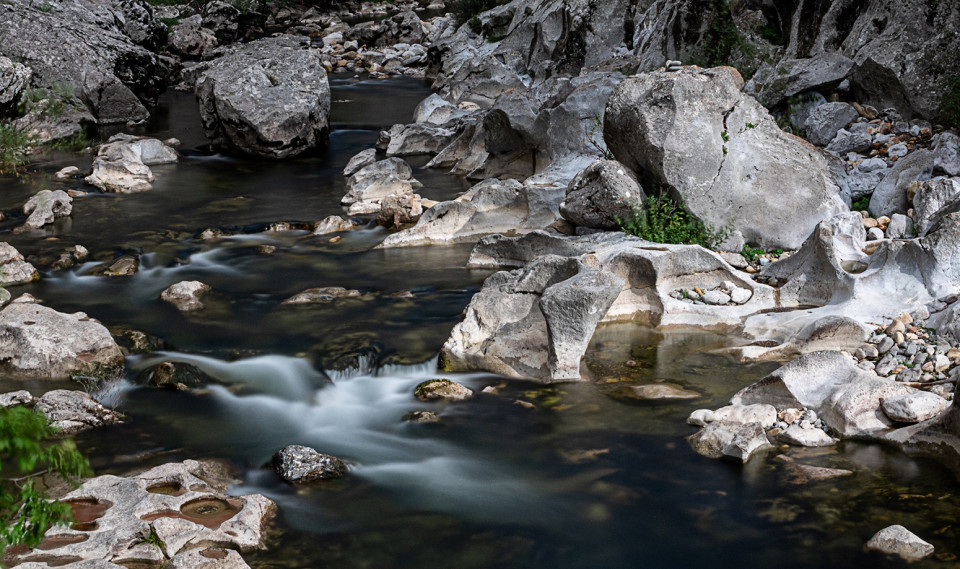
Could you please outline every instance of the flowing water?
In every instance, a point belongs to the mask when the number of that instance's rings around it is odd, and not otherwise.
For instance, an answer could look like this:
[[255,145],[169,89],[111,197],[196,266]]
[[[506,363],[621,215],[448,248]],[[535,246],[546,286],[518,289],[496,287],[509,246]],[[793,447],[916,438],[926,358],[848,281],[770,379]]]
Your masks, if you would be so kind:
[[[311,222],[342,211],[338,203],[345,190],[341,169],[353,154],[374,144],[379,129],[407,120],[428,87],[416,80],[332,80],[334,102],[330,146],[324,153],[277,164],[207,153],[193,96],[169,92],[147,134],[181,139],[182,162],[157,168],[152,191],[131,195],[93,195],[75,199],[73,215],[46,233],[13,234],[19,206],[40,188],[79,186],[52,182],[50,173],[69,163],[87,168],[90,157],[53,152],[37,162],[38,173],[19,179],[0,178],[0,207],[10,218],[0,224],[3,237],[27,255],[52,254],[79,242],[91,250],[91,260],[75,269],[46,273],[40,283],[13,288],[13,293],[30,292],[61,312],[84,311],[111,326],[130,326],[166,340],[163,352],[129,358],[127,378],[99,392],[104,401],[129,415],[127,424],[88,432],[77,439],[98,473],[113,473],[185,458],[224,457],[245,473],[232,493],[262,492],[278,502],[280,509],[268,550],[247,557],[254,568],[525,568],[822,567],[901,566],[861,548],[874,532],[893,523],[903,524],[935,545],[939,556],[917,567],[956,567],[960,500],[956,478],[941,467],[873,445],[846,443],[835,449],[774,451],[743,466],[698,457],[683,439],[694,431],[684,420],[694,408],[721,406],[734,392],[771,371],[772,365],[740,366],[718,353],[728,339],[698,331],[661,333],[628,324],[602,326],[594,337],[585,365],[590,381],[545,387],[486,374],[443,374],[478,391],[489,386],[496,392],[453,404],[419,402],[411,395],[418,382],[437,377],[436,353],[488,272],[463,269],[470,247],[435,247],[372,251],[387,232],[371,225],[335,241],[303,231],[265,231],[273,222]],[[287,444],[305,444],[352,462],[348,477],[305,489],[286,485],[266,466],[272,454]],[[207,387],[182,392],[146,387],[142,377],[163,360],[192,364],[215,381]],[[672,382],[702,394],[697,400],[671,403],[628,403],[610,396],[622,382]],[[177,281],[197,279],[214,287],[202,312],[183,314],[158,299],[160,291]],[[849,468],[855,474],[836,481],[801,484],[787,463],[772,457],[784,452],[804,464]],[[282,299],[317,285],[357,288],[362,296],[309,306],[281,305]],[[415,167],[425,198],[448,199],[468,187],[464,180]],[[140,255],[141,270],[132,277],[95,277],[96,266],[132,252]],[[442,416],[438,424],[405,424],[400,417],[417,409],[432,409]],[[205,241],[199,234],[206,228],[227,229],[231,237]],[[27,382],[33,393],[64,385]],[[3,391],[23,385],[5,381]]]

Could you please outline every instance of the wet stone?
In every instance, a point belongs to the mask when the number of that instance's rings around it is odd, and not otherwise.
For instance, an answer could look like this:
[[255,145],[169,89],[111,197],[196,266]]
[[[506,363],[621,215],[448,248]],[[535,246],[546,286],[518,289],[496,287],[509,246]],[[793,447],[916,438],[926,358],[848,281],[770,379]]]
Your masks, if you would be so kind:
[[438,400],[453,401],[461,401],[471,398],[474,394],[471,389],[463,385],[448,379],[434,379],[420,383],[415,389],[414,395],[422,401]]
[[436,423],[440,421],[440,419],[434,412],[423,410],[416,410],[404,414],[401,419],[403,422],[412,423]]
[[300,445],[290,445],[275,454],[272,461],[273,467],[283,480],[294,484],[307,483],[320,480],[338,478],[342,477],[346,471],[346,465],[340,458],[321,453],[312,448]]

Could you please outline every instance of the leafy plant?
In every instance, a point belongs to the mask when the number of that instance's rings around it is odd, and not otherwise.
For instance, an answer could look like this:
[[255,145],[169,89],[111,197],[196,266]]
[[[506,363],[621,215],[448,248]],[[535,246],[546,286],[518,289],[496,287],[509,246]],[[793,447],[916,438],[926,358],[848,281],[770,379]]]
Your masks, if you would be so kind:
[[17,174],[19,167],[25,163],[31,147],[34,143],[34,139],[10,123],[6,122],[0,122],[0,174],[7,173]]
[[34,478],[46,472],[52,472],[75,484],[79,478],[91,474],[88,460],[79,452],[71,439],[64,439],[54,442],[48,440],[58,433],[41,413],[22,407],[0,409],[0,455],[5,465],[16,465],[20,477],[10,477],[8,472],[2,472],[6,476],[0,483],[0,513],[4,522],[0,530],[0,550],[9,546],[22,544],[32,548],[40,543],[45,532],[51,525],[70,521],[72,517],[70,507],[63,503],[48,500],[42,488],[36,488]]
[[623,220],[617,220],[622,230],[646,240],[661,243],[686,244],[697,244],[707,248],[713,248],[726,237],[726,231],[717,231],[686,211],[667,196],[660,192],[656,195],[648,197],[644,208],[635,210],[630,218]]
[[71,84],[57,83],[50,88],[52,89],[38,88],[24,90],[18,105],[18,113],[22,115],[33,112],[37,112],[48,118],[55,119],[62,117],[68,109],[74,98],[74,90]]
[[740,253],[747,261],[752,262],[756,261],[759,255],[766,254],[779,255],[783,253],[783,249],[775,249],[766,251],[762,248],[754,248],[745,244]]
[[870,196],[865,195],[858,198],[852,201],[851,207],[851,211],[869,211]]
[[746,122],[745,125],[748,129],[752,129],[756,128],[756,126],[755,124],[750,122]]
[[730,137],[727,131],[722,131],[721,133],[721,137],[724,142],[728,142]]
[[605,160],[614,160],[615,158],[613,154],[603,143],[598,141],[598,139],[602,142],[602,117],[597,113],[594,117],[594,125],[588,133],[587,140]]

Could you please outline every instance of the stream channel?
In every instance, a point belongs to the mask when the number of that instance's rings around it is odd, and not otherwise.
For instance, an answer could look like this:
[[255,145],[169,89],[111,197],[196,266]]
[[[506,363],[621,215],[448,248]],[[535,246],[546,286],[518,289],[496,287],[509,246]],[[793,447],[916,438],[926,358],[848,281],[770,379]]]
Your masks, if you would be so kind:
[[[683,440],[695,430],[684,422],[693,409],[721,407],[734,392],[766,375],[776,365],[739,365],[715,352],[729,340],[704,332],[658,332],[625,323],[600,327],[585,360],[591,380],[547,387],[485,374],[441,374],[478,390],[497,385],[500,393],[450,405],[417,402],[412,390],[421,381],[437,377],[436,354],[468,302],[490,272],[463,269],[470,246],[370,250],[388,234],[371,224],[336,241],[304,231],[264,231],[273,222],[313,222],[342,211],[343,167],[352,155],[375,144],[378,130],[410,119],[414,106],[430,92],[422,80],[333,78],[330,148],[315,156],[275,163],[208,153],[193,94],[167,91],[152,123],[137,133],[182,140],[180,164],[153,167],[157,178],[152,191],[130,195],[94,194],[76,199],[72,216],[41,232],[14,234],[20,206],[39,189],[78,188],[81,182],[55,182],[51,174],[67,164],[89,169],[90,155],[52,151],[36,159],[28,176],[0,178],[0,232],[25,255],[49,254],[79,243],[91,250],[88,263],[65,271],[46,272],[38,283],[10,288],[15,297],[27,291],[62,312],[84,311],[110,327],[128,326],[162,338],[169,348],[160,354],[128,357],[126,378],[98,394],[129,417],[125,424],[84,433],[76,439],[99,475],[190,458],[222,457],[241,467],[245,477],[232,493],[262,492],[280,504],[268,551],[245,556],[253,568],[677,568],[902,567],[902,562],[861,550],[872,534],[888,525],[900,523],[936,546],[938,554],[914,567],[958,567],[960,492],[955,476],[934,462],[916,460],[878,446],[848,442],[831,449],[778,449],[743,466],[701,458]],[[354,463],[346,478],[306,489],[285,485],[266,465],[273,453],[289,444],[304,444]],[[183,392],[146,387],[137,375],[164,360],[190,362],[217,380],[211,386]],[[676,383],[703,394],[693,402],[627,403],[608,396],[619,381]],[[158,298],[161,290],[181,280],[199,280],[213,286],[203,311],[183,314]],[[411,159],[425,199],[450,199],[470,186],[464,179],[420,168],[427,160]],[[854,475],[834,481],[803,483],[776,455],[784,452],[805,464],[851,469]],[[287,306],[281,300],[318,285],[357,288],[365,294],[324,304]],[[141,269],[135,276],[107,278],[89,274],[93,267],[128,252],[140,253]],[[439,424],[403,424],[401,415],[421,408],[439,412]],[[4,381],[2,391],[26,388],[36,394],[70,384]],[[198,236],[206,228],[228,229],[231,237],[205,241]]]

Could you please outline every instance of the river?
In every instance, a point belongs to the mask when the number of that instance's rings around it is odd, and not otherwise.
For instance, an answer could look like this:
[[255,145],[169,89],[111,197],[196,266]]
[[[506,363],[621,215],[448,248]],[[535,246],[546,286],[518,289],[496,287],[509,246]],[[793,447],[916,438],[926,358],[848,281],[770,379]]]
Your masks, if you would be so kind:
[[[482,373],[444,375],[478,391],[491,385],[496,392],[454,404],[419,403],[411,394],[418,382],[437,377],[436,354],[466,305],[490,272],[463,269],[470,246],[371,250],[387,233],[371,224],[336,241],[304,231],[265,231],[272,222],[312,222],[342,211],[339,201],[346,189],[341,170],[351,156],[375,143],[378,130],[410,119],[415,104],[430,92],[425,82],[409,79],[376,80],[333,78],[330,147],[319,155],[272,163],[208,152],[193,95],[169,91],[150,125],[135,133],[182,140],[181,163],[153,168],[158,178],[151,191],[129,195],[91,195],[75,199],[73,214],[46,232],[13,234],[19,206],[39,189],[80,187],[79,182],[54,182],[51,174],[66,164],[89,168],[89,155],[51,151],[37,160],[26,177],[0,177],[0,208],[9,215],[0,232],[24,254],[45,254],[79,243],[91,250],[89,262],[69,270],[45,273],[39,283],[11,288],[14,296],[27,291],[62,312],[84,311],[109,326],[128,326],[162,338],[168,346],[158,354],[130,357],[125,379],[98,392],[106,403],[129,415],[127,423],[82,434],[77,441],[99,475],[188,458],[223,457],[238,465],[244,476],[232,493],[261,492],[281,506],[267,551],[246,557],[253,568],[674,568],[699,566],[749,568],[901,566],[861,547],[878,529],[899,522],[935,545],[939,555],[915,567],[956,566],[960,501],[956,479],[942,467],[875,446],[849,442],[832,449],[779,449],[744,466],[700,458],[683,439],[694,431],[684,420],[693,409],[720,407],[737,390],[761,378],[775,365],[742,366],[718,352],[729,340],[716,334],[688,331],[658,332],[626,323],[600,327],[585,358],[590,381],[545,387]],[[266,465],[273,453],[288,444],[305,444],[352,462],[347,478],[299,489],[282,483]],[[183,392],[144,387],[141,372],[162,361],[190,362],[216,380],[213,385]],[[618,381],[673,382],[702,394],[693,402],[628,403],[609,396]],[[213,288],[204,311],[183,314],[158,298],[161,290],[181,280],[201,280]],[[447,200],[470,186],[462,178],[420,168],[426,160],[410,159],[426,199]],[[835,481],[798,484],[787,463],[772,457],[782,452],[802,463],[851,469],[854,475]],[[340,286],[361,290],[361,297],[308,306],[281,305],[282,300],[309,287]],[[110,278],[90,274],[97,265],[129,253],[140,254],[141,269],[135,276]],[[419,408],[439,411],[439,424],[403,424],[402,414]],[[204,241],[199,234],[208,227],[228,231],[228,238]],[[63,383],[25,383],[36,395]],[[4,391],[22,387],[24,382],[3,381]]]

